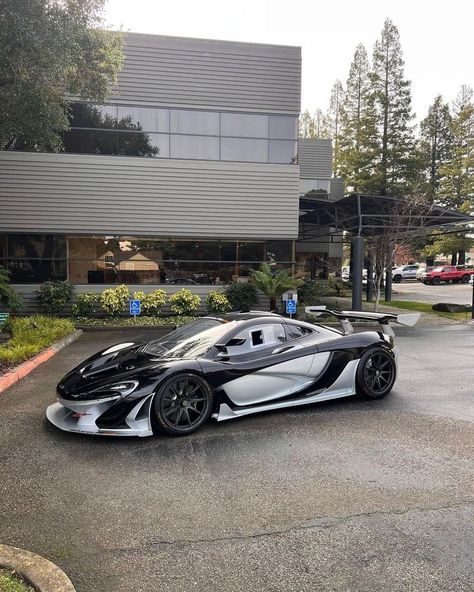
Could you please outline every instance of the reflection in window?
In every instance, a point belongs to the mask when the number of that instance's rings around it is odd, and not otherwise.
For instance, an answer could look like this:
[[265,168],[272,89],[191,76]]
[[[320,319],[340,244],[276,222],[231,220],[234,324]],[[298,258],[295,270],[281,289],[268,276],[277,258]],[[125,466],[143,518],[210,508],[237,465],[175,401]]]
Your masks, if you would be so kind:
[[222,136],[250,137],[251,138],[268,138],[268,116],[264,115],[241,114],[225,113],[221,113],[221,132]]
[[213,112],[196,111],[174,110],[170,110],[170,129],[171,133],[190,134],[212,135],[219,136],[219,113]]
[[297,152],[297,144],[295,141],[273,140],[269,140],[269,162],[272,163],[291,164],[296,162]]
[[297,137],[297,118],[290,116],[270,116],[269,121],[269,138],[295,140]]
[[137,125],[140,130],[151,132],[169,132],[169,111],[165,109],[144,108],[134,107],[123,107],[119,106],[118,111],[119,127],[123,129],[129,129],[129,125],[126,124],[127,120]]
[[170,154],[171,158],[200,159],[219,160],[219,139],[216,137],[196,136],[170,135]]
[[65,237],[61,235],[29,234],[10,234],[7,238],[7,245],[8,255],[7,266],[11,273],[10,279],[12,283],[34,283],[50,280],[66,280],[66,244]]
[[268,140],[261,140],[237,138],[221,138],[221,160],[249,162],[268,162]]

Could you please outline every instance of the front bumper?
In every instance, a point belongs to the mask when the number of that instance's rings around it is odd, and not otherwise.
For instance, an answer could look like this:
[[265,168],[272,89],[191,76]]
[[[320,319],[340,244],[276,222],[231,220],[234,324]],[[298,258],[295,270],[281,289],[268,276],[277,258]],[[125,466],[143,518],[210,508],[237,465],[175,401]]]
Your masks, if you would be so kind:
[[113,406],[117,399],[116,397],[104,400],[86,401],[71,401],[58,398],[58,402],[47,407],[46,416],[51,423],[58,428],[65,431],[89,434],[116,436],[135,436],[144,437],[153,435],[150,419],[150,409],[152,394],[139,401],[128,414],[125,420],[126,427],[113,427],[103,428],[98,426],[96,422],[100,416]]

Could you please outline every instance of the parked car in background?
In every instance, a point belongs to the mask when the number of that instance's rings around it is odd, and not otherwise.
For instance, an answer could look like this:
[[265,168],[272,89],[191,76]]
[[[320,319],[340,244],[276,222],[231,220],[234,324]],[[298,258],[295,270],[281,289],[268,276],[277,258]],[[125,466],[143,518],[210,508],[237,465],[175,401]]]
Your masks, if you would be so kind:
[[394,283],[399,283],[405,279],[416,279],[418,270],[419,272],[421,267],[417,264],[409,264],[411,265],[406,265],[398,267],[392,269],[392,279]]
[[470,266],[460,265],[462,266],[442,266],[436,267],[429,271],[422,274],[420,280],[425,284],[439,285],[442,282],[451,282],[456,283],[460,282],[464,283],[468,283],[474,268]]
[[469,284],[470,285],[474,288],[474,275],[473,273],[470,277]]

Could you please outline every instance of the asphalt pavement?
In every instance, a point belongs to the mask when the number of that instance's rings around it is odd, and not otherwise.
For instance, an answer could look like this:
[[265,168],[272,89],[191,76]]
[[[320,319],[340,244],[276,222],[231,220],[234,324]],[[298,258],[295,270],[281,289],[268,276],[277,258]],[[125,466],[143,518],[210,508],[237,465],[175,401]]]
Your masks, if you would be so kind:
[[473,288],[468,284],[462,284],[444,283],[437,285],[426,285],[415,280],[405,280],[398,284],[393,284],[393,299],[400,300],[407,300],[434,303],[444,302],[449,303],[472,305],[472,294]]
[[396,328],[400,353],[399,377],[392,394],[380,401],[366,402],[353,398],[314,406],[268,413],[218,424],[211,422],[194,435],[179,439],[156,437],[141,439],[94,437],[65,433],[49,426],[44,418],[45,407],[55,399],[55,384],[68,369],[101,347],[129,338],[131,334],[89,333],[0,396],[0,542],[31,550],[57,563],[72,578],[78,592],[291,591],[386,592],[473,591],[474,451],[474,325],[445,325],[441,327]]

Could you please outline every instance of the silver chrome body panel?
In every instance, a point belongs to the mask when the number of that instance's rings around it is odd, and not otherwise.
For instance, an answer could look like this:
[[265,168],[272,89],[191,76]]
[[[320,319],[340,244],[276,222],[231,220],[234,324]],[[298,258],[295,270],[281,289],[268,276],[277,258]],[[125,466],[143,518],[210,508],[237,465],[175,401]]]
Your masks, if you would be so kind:
[[304,405],[334,399],[346,397],[356,394],[356,374],[359,360],[352,360],[347,365],[336,381],[328,388],[306,396],[301,398],[267,403],[254,407],[242,409],[232,409],[226,404],[221,404],[218,412],[212,415],[218,421],[222,421],[239,417],[245,415],[277,409]]

